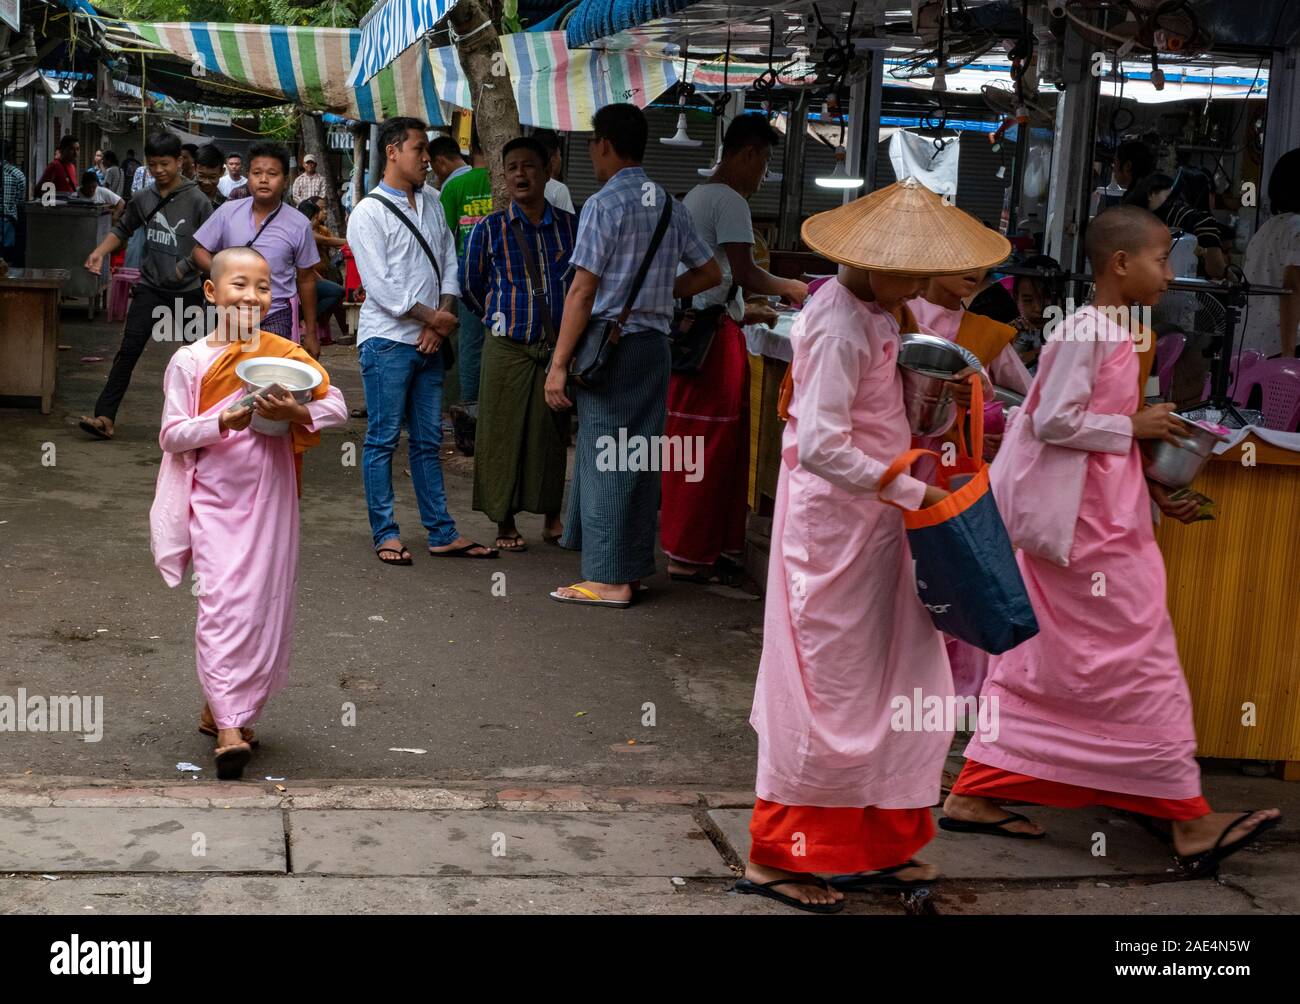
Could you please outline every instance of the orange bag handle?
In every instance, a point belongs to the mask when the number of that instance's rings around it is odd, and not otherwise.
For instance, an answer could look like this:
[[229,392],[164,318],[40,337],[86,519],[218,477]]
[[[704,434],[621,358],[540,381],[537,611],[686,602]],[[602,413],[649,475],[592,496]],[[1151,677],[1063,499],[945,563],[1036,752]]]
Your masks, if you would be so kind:
[[928,455],[940,460],[940,456],[936,451],[924,449],[909,449],[893,460],[879,480],[876,491],[879,501],[907,511],[905,507],[886,499],[879,497],[894,480],[909,469],[920,457]]
[[[969,410],[962,408],[957,409],[955,422],[959,451],[960,455],[982,461],[984,441],[984,406],[982,381],[980,373],[973,373],[967,378],[971,385],[971,401]],[[966,451],[966,441],[962,428],[969,412],[971,423],[971,452]]]

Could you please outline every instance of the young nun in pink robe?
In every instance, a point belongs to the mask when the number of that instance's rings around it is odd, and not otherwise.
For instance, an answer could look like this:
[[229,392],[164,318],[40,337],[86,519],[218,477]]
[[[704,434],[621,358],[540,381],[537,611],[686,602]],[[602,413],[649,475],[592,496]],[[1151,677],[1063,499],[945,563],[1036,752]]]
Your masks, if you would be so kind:
[[[974,294],[984,276],[984,270],[975,270],[963,276],[938,277],[931,279],[922,295],[908,302],[908,307],[921,330],[960,344],[975,354],[992,383],[1023,395],[1028,393],[1032,378],[1012,345],[1016,330],[979,315],[969,314],[961,300]],[[945,636],[945,641],[952,671],[955,693],[962,697],[978,697],[987,674],[988,653],[959,639]],[[1002,405],[988,395],[985,411],[985,453],[990,459],[1001,435],[989,434],[993,415],[1000,415]],[[930,483],[936,483],[937,473],[933,458],[923,458],[914,466],[913,473]],[[923,437],[915,444],[920,448],[941,451],[946,437]],[[968,405],[970,393],[967,385],[955,391],[961,403]]]
[[[938,801],[942,767],[951,739],[951,724],[931,731],[895,730],[898,697],[910,701],[916,691],[946,701],[953,692],[943,641],[919,598],[900,508],[916,510],[945,498],[948,493],[904,473],[880,493],[877,488],[889,464],[912,446],[899,369],[900,326],[894,312],[919,289],[926,267],[961,267],[963,230],[954,237],[956,262],[938,260],[931,247],[876,239],[895,228],[871,220],[897,212],[941,227],[953,215],[939,197],[906,181],[804,222],[803,237],[818,253],[842,263],[838,277],[825,282],[807,302],[793,329],[792,391],[783,439],[767,581],[764,645],[750,722],[759,736],[758,768],[748,868],[735,888],[816,913],[842,909],[842,889],[931,882],[938,870],[913,858],[935,833],[930,807]],[[878,253],[894,271],[867,271]],[[999,261],[1008,252],[1003,240],[985,261]],[[815,873],[836,873],[835,889]]]
[[[1168,501],[1168,490],[1146,480],[1137,440],[1170,438],[1177,427],[1170,404],[1141,409],[1138,354],[1127,330],[1097,308],[1153,305],[1170,281],[1168,230],[1154,215],[1125,206],[1099,215],[1088,227],[1088,255],[1096,274],[1095,302],[1070,316],[1043,348],[1033,391],[1015,422],[1030,421],[1033,436],[1047,445],[1086,453],[1086,471],[1079,496],[1069,498],[1063,483],[1017,482],[1019,491],[1042,491],[1024,504],[1063,514],[1062,526],[1073,535],[1065,567],[1021,549],[1018,561],[1041,631],[1008,653],[992,657],[981,697],[997,704],[1000,725],[995,742],[976,735],[966,749],[967,763],[945,805],[944,829],[1026,838],[1043,836],[1040,828],[997,804],[1012,800],[1067,807],[1101,804],[1172,822],[1173,849],[1190,875],[1212,874],[1219,861],[1277,823],[1279,812],[1213,813],[1202,795],[1190,698],[1166,605],[1165,570],[1152,525],[1152,500],[1168,515],[1190,522],[1197,508]],[[1013,452],[999,459],[1014,473],[1022,454]],[[1009,435],[1002,450],[1024,450]]]
[[[321,368],[300,346],[251,326],[270,309],[270,274],[266,261],[252,249],[233,247],[216,255],[204,290],[210,302],[223,309],[215,331],[204,339],[177,349],[166,368],[160,444],[164,452],[151,519],[152,548],[158,568],[169,585],[179,585],[191,560],[198,601],[196,636],[197,672],[217,734],[216,754],[219,778],[238,777],[251,755],[251,731],[243,728],[256,721],[268,699],[286,685],[297,589],[298,539],[298,453],[319,440],[319,429],[344,424],[348,414],[342,395],[324,379],[315,399],[303,406],[288,396],[259,399],[254,406],[234,407],[245,392],[233,369],[241,358],[277,355]],[[254,412],[271,420],[287,420],[295,426],[288,436],[267,436],[249,426]]]

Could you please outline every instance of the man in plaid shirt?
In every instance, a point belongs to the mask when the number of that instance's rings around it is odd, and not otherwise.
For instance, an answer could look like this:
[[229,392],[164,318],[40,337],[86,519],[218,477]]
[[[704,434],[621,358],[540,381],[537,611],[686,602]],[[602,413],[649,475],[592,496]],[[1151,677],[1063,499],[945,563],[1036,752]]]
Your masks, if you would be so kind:
[[544,396],[545,373],[560,321],[578,218],[549,204],[545,196],[548,171],[545,147],[532,137],[518,137],[503,147],[504,174],[512,200],[507,210],[490,213],[476,224],[467,238],[461,272],[463,302],[481,319],[486,335],[482,350],[475,452],[474,507],[498,524],[497,548],[507,551],[523,551],[526,546],[514,520],[518,511],[544,514],[543,540],[556,543],[561,535],[560,510],[565,482],[568,413],[549,409]]
[[0,258],[8,258],[16,248],[17,239],[16,234],[19,206],[26,197],[26,178],[22,171],[15,165],[6,161],[0,161]]
[[[594,116],[589,151],[596,178],[605,186],[584,204],[573,254],[574,276],[566,298],[558,342],[544,388],[547,402],[556,411],[571,407],[566,390],[567,368],[586,329],[617,319],[628,300],[636,273],[646,256],[667,199],[670,206],[669,224],[615,347],[611,372],[599,387],[575,391],[579,428],[572,488],[562,547],[581,550],[584,581],[552,591],[551,597],[560,602],[627,608],[641,579],[655,572],[654,549],[661,474],[659,458],[665,421],[670,362],[668,335],[676,299],[690,297],[721,283],[721,271],[710,249],[698,235],[688,211],[645,174],[642,165],[649,129],[643,112],[629,103],[603,106]],[[615,443],[628,455],[613,457]]]

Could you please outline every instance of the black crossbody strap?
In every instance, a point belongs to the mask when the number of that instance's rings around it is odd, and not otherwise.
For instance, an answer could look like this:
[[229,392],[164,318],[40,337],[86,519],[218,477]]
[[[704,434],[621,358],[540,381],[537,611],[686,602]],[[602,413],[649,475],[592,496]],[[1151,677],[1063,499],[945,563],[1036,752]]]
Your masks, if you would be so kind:
[[165,197],[159,196],[159,201],[149,213],[144,218],[143,225],[147,225],[157,213],[161,210],[171,201],[175,198],[179,191],[174,191]]
[[440,266],[434,253],[424,236],[409,218],[392,202],[376,192],[367,193],[363,198],[373,198],[388,208],[414,236],[423,250],[433,268],[438,287],[439,296],[441,293],[442,279]]
[[650,244],[631,285],[628,298],[617,320],[617,326],[621,330],[630,315],[634,303],[643,285],[651,263],[665,235],[672,213],[672,199],[661,188],[660,191],[666,201]]
[[510,221],[523,255],[530,284],[533,288],[532,295],[538,308],[545,338],[548,346],[554,348],[557,338],[549,308],[549,300],[546,285],[542,277],[530,242],[527,238],[522,222],[516,217],[512,217]]
[[243,246],[252,248],[265,229],[269,226],[284,207],[283,200],[278,207],[266,218],[250,240]]

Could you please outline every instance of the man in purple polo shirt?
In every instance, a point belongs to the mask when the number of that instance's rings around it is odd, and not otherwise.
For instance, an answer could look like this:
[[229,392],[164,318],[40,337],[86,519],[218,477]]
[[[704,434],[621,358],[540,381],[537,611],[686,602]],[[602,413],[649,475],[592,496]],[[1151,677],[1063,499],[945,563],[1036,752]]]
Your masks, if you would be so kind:
[[227,201],[196,231],[194,259],[200,270],[209,271],[213,254],[225,248],[250,245],[270,263],[272,282],[272,302],[270,312],[261,320],[261,329],[298,342],[292,323],[291,298],[297,293],[303,327],[302,346],[314,357],[319,357],[320,347],[316,329],[316,265],[320,260],[313,232],[305,216],[283,202],[288,177],[289,155],[282,146],[260,142],[250,147],[248,181],[251,198]]

